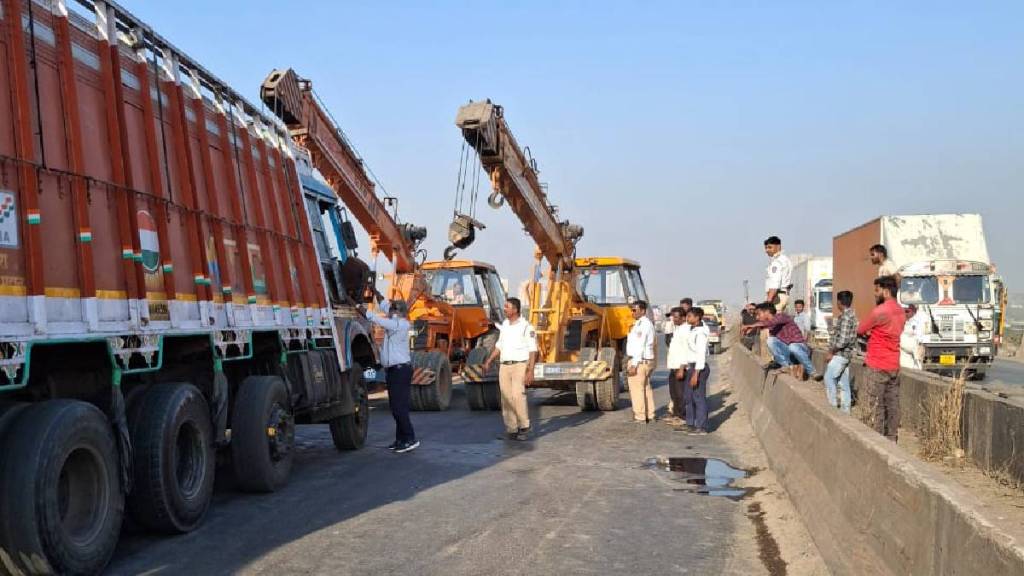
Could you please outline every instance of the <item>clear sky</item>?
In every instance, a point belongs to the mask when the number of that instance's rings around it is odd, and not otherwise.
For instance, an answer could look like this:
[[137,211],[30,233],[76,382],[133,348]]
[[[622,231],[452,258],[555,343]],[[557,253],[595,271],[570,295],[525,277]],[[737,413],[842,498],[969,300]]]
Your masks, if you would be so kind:
[[[760,242],[771,233],[782,237],[787,251],[829,254],[833,236],[882,214],[979,211],[985,218],[990,252],[1014,292],[1024,284],[1024,2],[517,2],[163,1],[122,0],[125,6],[255,103],[262,78],[274,67],[292,67],[310,80],[391,195],[399,196],[402,217],[430,228],[430,257],[440,258],[453,206],[461,137],[453,122],[457,108],[468,100],[490,98],[501,105],[521,144],[529,145],[562,213],[586,228],[580,254],[629,256],[641,261],[652,300],[665,303],[686,295],[741,300],[743,278],[760,287],[765,259]],[[528,274],[533,247],[508,209],[493,211],[482,200],[477,214],[488,226],[466,255],[494,263],[514,287]]]

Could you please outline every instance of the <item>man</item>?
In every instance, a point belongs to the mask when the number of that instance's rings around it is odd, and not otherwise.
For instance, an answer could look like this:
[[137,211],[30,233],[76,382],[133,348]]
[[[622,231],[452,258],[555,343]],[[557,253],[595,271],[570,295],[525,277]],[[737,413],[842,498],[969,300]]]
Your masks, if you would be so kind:
[[793,318],[794,321],[800,329],[805,339],[809,338],[809,334],[811,327],[810,317],[805,308],[805,302],[801,299],[797,299],[794,303],[795,316],[794,314]]
[[897,265],[893,261],[888,258],[887,249],[884,245],[876,244],[869,249],[869,259],[873,265],[879,266],[878,273],[878,277],[887,276],[892,276],[896,278],[898,286],[900,278]]
[[[806,374],[813,378],[818,379],[812,363],[810,350],[798,326],[794,323],[792,318],[784,313],[779,313],[773,304],[765,302],[756,307],[759,322],[744,328],[744,332],[758,329],[767,330],[768,334],[767,346],[777,364],[784,369],[788,367],[795,378],[803,380]],[[791,360],[791,356],[795,357],[799,363],[794,365]]]
[[906,318],[905,326],[900,338],[900,346],[901,350],[900,363],[901,368],[922,369],[923,352],[920,345],[924,338],[931,331],[927,328],[930,320],[926,312],[918,309],[917,304],[910,304],[905,312]]
[[530,426],[526,388],[533,382],[533,373],[538,351],[535,328],[521,316],[521,301],[514,297],[508,297],[504,306],[505,319],[499,326],[499,335],[495,348],[484,363],[484,370],[488,372],[494,360],[500,357],[499,385],[505,434],[502,438],[511,440],[524,441],[529,439]]
[[703,309],[695,306],[687,314],[687,324],[691,327],[685,337],[686,344],[684,348],[683,361],[685,368],[681,377],[683,384],[686,426],[684,430],[691,434],[698,435],[708,434],[707,382],[711,368],[706,363],[709,331],[703,324]]
[[[852,307],[853,293],[844,289],[836,295],[836,312],[829,343],[829,350],[826,356],[827,365],[824,377],[828,399],[831,406],[836,407],[849,414],[851,410],[851,393],[849,365],[857,350],[857,319]],[[837,383],[839,387],[839,394],[837,399]]]
[[409,335],[410,323],[407,318],[407,304],[401,300],[388,301],[381,300],[380,307],[381,315],[370,314],[367,319],[384,329],[384,341],[381,347],[381,363],[386,371],[386,380],[390,408],[396,424],[396,433],[395,440],[388,448],[398,453],[405,453],[416,449],[421,444],[416,439],[410,416],[412,368],[409,346]]
[[634,319],[634,323],[627,337],[626,354],[628,358],[627,368],[629,393],[631,399],[634,422],[649,422],[653,420],[655,408],[652,391],[649,384],[651,372],[654,368],[654,327],[647,315],[647,305],[645,301],[639,299],[631,307],[631,312]]
[[867,368],[865,392],[870,419],[869,423],[877,432],[896,442],[900,420],[899,394],[900,340],[906,321],[905,314],[895,297],[897,290],[897,282],[893,276],[882,276],[874,280],[874,291],[877,304],[868,317],[859,324],[857,334],[868,338],[865,364]]
[[[741,312],[741,326],[744,327],[751,325],[757,322],[755,307],[754,303],[748,301]],[[753,333],[748,334],[744,333],[741,338],[741,343],[751,351],[756,338]]]
[[685,366],[684,351],[690,326],[687,321],[687,314],[681,306],[671,309],[670,318],[673,326],[672,331],[673,339],[668,349],[666,365],[669,371],[668,380],[670,399],[669,416],[664,419],[667,424],[676,426],[683,424],[685,416],[683,381],[682,377]]
[[[681,310],[682,318],[682,327],[686,327],[686,314],[692,307],[693,302],[691,298],[687,297],[680,300],[678,308]],[[667,347],[671,345],[671,341],[674,336],[674,332],[681,328],[673,323],[672,333],[666,330],[666,345]],[[666,323],[666,328],[668,328],[670,324]],[[668,322],[672,322],[671,317]]]
[[783,252],[781,239],[776,236],[771,236],[764,241],[764,249],[770,260],[766,270],[765,288],[766,292],[766,302],[774,304],[778,313],[786,310],[789,297],[789,291],[792,286],[792,264],[788,257]]

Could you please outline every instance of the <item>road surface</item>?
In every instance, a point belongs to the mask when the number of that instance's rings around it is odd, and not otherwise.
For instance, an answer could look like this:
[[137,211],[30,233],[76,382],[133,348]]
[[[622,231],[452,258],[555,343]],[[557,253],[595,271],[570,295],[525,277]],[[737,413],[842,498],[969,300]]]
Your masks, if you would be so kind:
[[980,382],[972,382],[971,384],[999,395],[1019,401],[1024,403],[1024,362],[1000,358],[993,363],[987,372],[985,380]]
[[[541,390],[530,392],[536,439],[526,444],[495,439],[502,429],[498,412],[469,412],[460,385],[451,410],[443,413],[414,413],[413,420],[423,447],[407,455],[387,452],[394,426],[384,402],[374,406],[368,447],[353,453],[336,453],[325,426],[300,427],[297,457],[290,484],[277,494],[240,495],[222,477],[207,521],[194,533],[173,537],[126,534],[108,571],[113,574],[443,574],[447,576],[492,574],[786,574],[785,566],[772,550],[797,550],[805,566],[800,573],[822,573],[820,560],[779,487],[769,485],[748,498],[733,499],[699,494],[668,472],[644,468],[645,459],[656,456],[713,456],[740,466],[762,467],[752,478],[770,476],[744,416],[725,402],[729,392],[712,382],[715,434],[691,437],[662,424],[631,424],[628,409],[610,413],[580,413],[572,397]],[[763,527],[760,537],[753,499],[768,497],[779,523]],[[663,369],[655,392],[660,407],[667,401]]]

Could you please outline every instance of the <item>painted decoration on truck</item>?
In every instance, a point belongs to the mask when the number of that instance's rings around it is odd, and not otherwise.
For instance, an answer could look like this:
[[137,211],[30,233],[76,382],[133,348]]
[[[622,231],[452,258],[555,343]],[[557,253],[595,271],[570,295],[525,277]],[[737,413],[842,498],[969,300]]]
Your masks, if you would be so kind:
[[18,217],[16,203],[16,197],[14,193],[7,191],[0,191],[0,247],[5,248],[17,248],[19,244],[18,229]]
[[160,255],[159,237],[158,235],[156,222],[152,215],[146,210],[138,210],[137,216],[140,244],[142,255],[142,265],[146,273],[151,274],[155,274],[159,273]]

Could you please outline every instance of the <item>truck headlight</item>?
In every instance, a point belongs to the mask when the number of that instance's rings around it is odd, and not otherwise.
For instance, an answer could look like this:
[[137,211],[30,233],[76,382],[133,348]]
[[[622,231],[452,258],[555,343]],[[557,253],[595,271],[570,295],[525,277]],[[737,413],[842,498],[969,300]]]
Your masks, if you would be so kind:
[[993,325],[993,321],[990,319],[982,319],[981,321],[980,319],[981,328],[985,330],[992,330]]
[[990,331],[981,331],[978,335],[978,339],[981,340],[987,340],[992,338],[992,332]]

